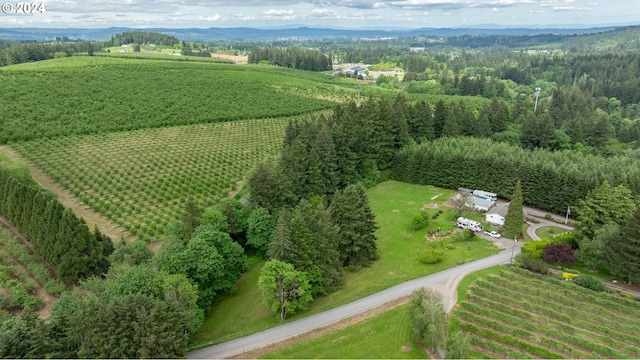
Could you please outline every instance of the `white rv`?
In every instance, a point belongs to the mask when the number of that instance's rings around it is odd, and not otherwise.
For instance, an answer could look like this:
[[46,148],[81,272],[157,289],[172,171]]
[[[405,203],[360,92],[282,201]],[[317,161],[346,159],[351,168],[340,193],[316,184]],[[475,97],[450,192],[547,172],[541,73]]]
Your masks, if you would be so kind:
[[497,194],[480,190],[475,190],[471,193],[475,196],[481,198],[488,199],[494,202],[497,201]]
[[478,232],[483,230],[483,225],[480,223],[467,218],[459,217],[457,220],[457,227],[464,229],[468,229],[474,231],[474,232]]

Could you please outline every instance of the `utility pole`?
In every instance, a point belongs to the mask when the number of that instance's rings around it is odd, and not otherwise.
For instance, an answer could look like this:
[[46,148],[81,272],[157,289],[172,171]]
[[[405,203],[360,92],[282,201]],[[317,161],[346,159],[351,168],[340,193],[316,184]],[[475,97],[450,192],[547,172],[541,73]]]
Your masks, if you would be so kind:
[[538,101],[541,90],[541,88],[540,87],[536,87],[535,90],[535,98],[534,113],[536,112],[537,108]]
[[511,256],[510,264],[513,265],[514,256],[514,252],[516,245],[517,241],[518,242],[517,238],[514,238],[514,243],[512,247],[512,251]]

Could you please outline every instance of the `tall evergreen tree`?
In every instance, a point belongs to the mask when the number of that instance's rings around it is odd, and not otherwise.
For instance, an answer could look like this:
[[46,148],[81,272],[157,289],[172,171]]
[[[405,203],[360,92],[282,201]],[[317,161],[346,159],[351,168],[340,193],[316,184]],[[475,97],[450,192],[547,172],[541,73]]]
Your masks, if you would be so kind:
[[452,106],[448,113],[441,133],[441,137],[459,137],[462,133],[462,121],[463,115],[460,107],[456,106]]
[[522,226],[524,218],[523,205],[523,197],[520,179],[518,180],[510,200],[509,208],[506,215],[502,233],[505,237],[512,238],[519,238],[522,234]]
[[434,118],[433,125],[434,133],[434,137],[437,138],[441,137],[446,121],[448,117],[448,111],[447,107],[441,98],[436,104],[433,112]]
[[293,245],[289,228],[289,223],[290,213],[287,211],[282,211],[277,221],[276,228],[268,249],[267,254],[271,259],[275,259],[280,261],[287,262],[291,256],[293,249]]
[[252,207],[261,207],[266,209],[273,213],[275,212],[284,205],[281,194],[279,179],[273,167],[266,163],[259,163],[255,171],[248,177],[248,185],[251,203]]
[[326,194],[327,195],[333,194],[339,185],[338,162],[336,147],[332,137],[331,128],[326,119],[324,119],[313,145],[313,151],[318,155],[321,165],[320,170],[323,181],[323,189],[324,193],[316,195]]
[[636,284],[640,284],[640,209],[637,209],[628,223],[623,229],[621,235],[611,238],[604,248],[604,253],[605,263],[609,271],[614,274],[622,277],[627,280],[629,285]]
[[184,230],[188,240],[193,232],[200,224],[202,213],[197,204],[192,199],[188,199],[185,205],[185,211],[181,218],[183,224]]
[[369,205],[364,186],[357,184],[347,186],[344,190],[336,192],[333,198],[329,209],[332,221],[339,227],[339,250],[340,256],[343,266],[368,266],[374,261],[378,259],[375,231],[379,228],[375,223],[375,217]]
[[497,98],[493,98],[491,102],[489,107],[490,111],[489,118],[491,125],[491,129],[493,133],[504,131],[507,127],[507,123],[510,117],[508,108],[504,101],[498,100]]

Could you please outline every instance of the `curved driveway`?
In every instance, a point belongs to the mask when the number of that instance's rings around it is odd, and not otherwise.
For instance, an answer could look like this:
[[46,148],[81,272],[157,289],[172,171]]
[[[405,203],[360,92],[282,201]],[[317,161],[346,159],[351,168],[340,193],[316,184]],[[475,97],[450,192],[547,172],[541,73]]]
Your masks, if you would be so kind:
[[567,225],[550,220],[543,217],[548,214],[552,216],[552,218],[560,221],[564,221],[564,218],[560,219],[553,214],[539,210],[527,207],[524,207],[525,216],[527,215],[531,215],[535,216],[539,223],[535,224],[530,223],[526,230],[527,235],[533,240],[540,240],[540,237],[535,233],[538,229],[551,226],[560,228],[565,229],[568,231],[574,230],[574,227]]
[[372,295],[324,312],[316,314],[244,337],[199,350],[188,353],[187,357],[193,359],[227,358],[266,346],[315,329],[321,328],[366,311],[370,310],[407,295],[420,288],[430,288],[443,294],[443,299],[448,311],[455,305],[457,295],[455,290],[459,281],[467,274],[499,264],[509,263],[512,257],[520,252],[519,245],[494,255],[442,271],[428,276],[402,283]]
[[[244,337],[188,353],[187,357],[193,359],[215,359],[232,357],[279,342],[306,332],[327,326],[353,316],[367,311],[408,295],[420,288],[430,288],[441,293],[447,312],[453,308],[457,299],[456,289],[459,282],[464,276],[470,273],[499,264],[511,263],[515,255],[519,254],[522,243],[514,243],[503,238],[501,242],[506,246],[506,250],[494,255],[436,273],[428,276],[405,282],[369,296],[338,307]],[[534,240],[539,240],[536,230],[542,227],[553,226],[569,230],[574,228],[543,218],[548,213],[525,207],[525,214],[536,216],[541,223],[529,225],[526,230],[529,237]]]

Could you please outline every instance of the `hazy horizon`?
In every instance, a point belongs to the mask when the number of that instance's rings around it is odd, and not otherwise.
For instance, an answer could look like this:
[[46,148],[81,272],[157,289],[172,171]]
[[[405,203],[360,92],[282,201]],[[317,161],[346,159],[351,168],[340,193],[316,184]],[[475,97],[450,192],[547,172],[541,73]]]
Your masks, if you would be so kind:
[[[346,0],[320,0],[304,1],[282,0],[263,1],[251,0],[244,1],[164,0],[147,1],[137,0],[61,0],[55,1],[46,0],[32,3],[4,2],[0,16],[0,28],[100,28],[119,27],[142,28],[207,28],[216,27],[287,28],[304,26],[314,28],[359,29],[473,28],[583,28],[620,26],[640,24],[640,8],[634,0],[617,0],[604,3],[587,0]],[[32,9],[28,4],[37,5]]]

